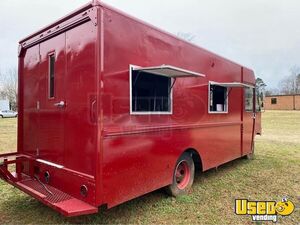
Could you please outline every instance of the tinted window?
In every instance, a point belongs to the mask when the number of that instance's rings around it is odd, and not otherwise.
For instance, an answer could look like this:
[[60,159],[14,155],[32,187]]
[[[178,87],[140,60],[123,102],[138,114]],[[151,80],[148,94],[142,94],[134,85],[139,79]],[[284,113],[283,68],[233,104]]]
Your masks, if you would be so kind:
[[50,55],[49,58],[49,98],[54,98],[55,94],[55,55]]

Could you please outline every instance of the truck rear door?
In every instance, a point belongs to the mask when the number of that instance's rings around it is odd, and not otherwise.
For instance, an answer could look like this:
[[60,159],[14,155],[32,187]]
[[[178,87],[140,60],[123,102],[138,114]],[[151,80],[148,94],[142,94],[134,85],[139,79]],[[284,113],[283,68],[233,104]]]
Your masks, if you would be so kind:
[[36,155],[45,160],[63,165],[64,161],[64,120],[66,104],[64,84],[64,80],[66,76],[66,65],[65,42],[65,32],[48,40],[40,44],[40,57],[39,74],[41,75],[39,79],[38,100],[37,104],[39,117],[38,127],[39,135]]
[[96,71],[97,65],[96,60],[96,27],[91,21],[87,21],[40,43],[33,46],[26,50],[24,58],[24,66],[23,70],[24,78],[24,111],[23,130],[24,138],[23,145],[24,153],[32,155],[44,161],[56,164],[85,174],[94,175],[97,139],[97,78]]

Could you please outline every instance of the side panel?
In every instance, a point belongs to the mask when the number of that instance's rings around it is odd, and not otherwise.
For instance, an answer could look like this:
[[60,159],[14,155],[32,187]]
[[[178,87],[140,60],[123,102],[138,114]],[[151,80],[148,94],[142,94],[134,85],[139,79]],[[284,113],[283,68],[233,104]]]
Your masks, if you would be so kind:
[[[203,171],[212,168],[241,156],[241,124],[242,88],[231,89],[229,96],[229,114],[208,114],[208,81],[227,82],[241,82],[241,67],[199,48],[188,44],[115,12],[107,9],[104,18],[104,83],[103,120],[104,127],[103,166],[104,201],[110,207],[138,196],[170,184],[175,163],[184,150],[191,148],[196,149],[201,154],[203,165]],[[205,74],[207,78],[178,78],[173,91],[173,115],[130,115],[130,101],[129,64],[140,66],[155,66],[165,64],[179,67]]]
[[[227,162],[235,158],[239,157],[240,139],[240,125],[235,126],[217,127],[190,129],[186,129],[169,131],[167,130],[155,131],[142,134],[133,134],[114,137],[106,137],[104,141],[104,169],[103,181],[104,187],[104,198],[110,207],[129,200],[149,192],[168,185],[172,182],[172,175],[175,167],[175,163],[184,150],[192,147],[199,150],[205,168],[213,167],[220,164],[220,159]],[[237,148],[237,156],[233,156],[230,151],[234,152]],[[221,132],[223,135],[216,135]]]
[[66,58],[67,62],[66,67],[66,71],[67,75],[64,87],[66,103],[65,128],[65,165],[73,170],[95,176],[96,155],[97,137],[96,138],[97,130],[97,100],[96,53],[96,26],[91,22],[87,22],[66,32]]

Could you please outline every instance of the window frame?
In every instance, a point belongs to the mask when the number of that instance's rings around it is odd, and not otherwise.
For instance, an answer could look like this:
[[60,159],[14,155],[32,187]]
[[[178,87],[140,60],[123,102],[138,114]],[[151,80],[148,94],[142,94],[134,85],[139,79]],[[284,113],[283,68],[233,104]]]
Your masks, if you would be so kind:
[[215,81],[209,81],[208,84],[208,113],[211,114],[228,114],[229,112],[229,88],[227,87],[223,87],[226,88],[226,92],[227,96],[225,100],[225,110],[221,112],[215,111],[211,111],[210,108],[211,97],[210,92],[211,86],[219,86],[221,85],[211,84]]
[[271,105],[277,105],[278,102],[277,99],[278,101],[277,97],[271,97]]
[[[53,51],[49,53],[48,56],[47,61],[48,59],[48,99],[52,100],[55,99],[56,90],[55,86],[56,88],[55,81],[55,67],[56,59],[56,55],[55,51]],[[54,58],[53,75],[53,96],[51,96],[51,60],[52,56]]]
[[[130,115],[173,115],[173,91],[174,87],[172,87],[170,94],[170,111],[166,112],[166,111],[149,112],[145,111],[146,112],[141,112],[133,111],[133,107],[132,100],[133,99],[132,92],[132,73],[134,68],[141,68],[141,66],[134,65],[130,64],[129,67],[129,83],[130,87],[129,87],[130,105]],[[168,78],[171,79],[171,86],[174,81],[174,78]],[[160,76],[155,74],[154,74],[153,76]]]
[[[244,111],[247,112],[256,112],[256,106],[257,96],[255,92],[255,88],[247,87],[245,87],[244,90]],[[247,90],[250,90],[248,89],[252,90],[252,110],[247,109],[246,106],[246,98]]]

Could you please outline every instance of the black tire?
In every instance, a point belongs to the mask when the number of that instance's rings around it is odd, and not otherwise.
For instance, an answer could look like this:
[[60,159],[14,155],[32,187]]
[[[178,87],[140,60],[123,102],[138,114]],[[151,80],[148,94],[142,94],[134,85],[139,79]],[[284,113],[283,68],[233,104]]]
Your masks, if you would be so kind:
[[165,188],[168,194],[174,197],[175,197],[187,194],[188,192],[191,188],[193,184],[195,172],[195,167],[194,162],[190,154],[188,153],[184,153],[177,161],[173,174],[173,183]]
[[0,115],[1,118],[4,118],[3,115]]

